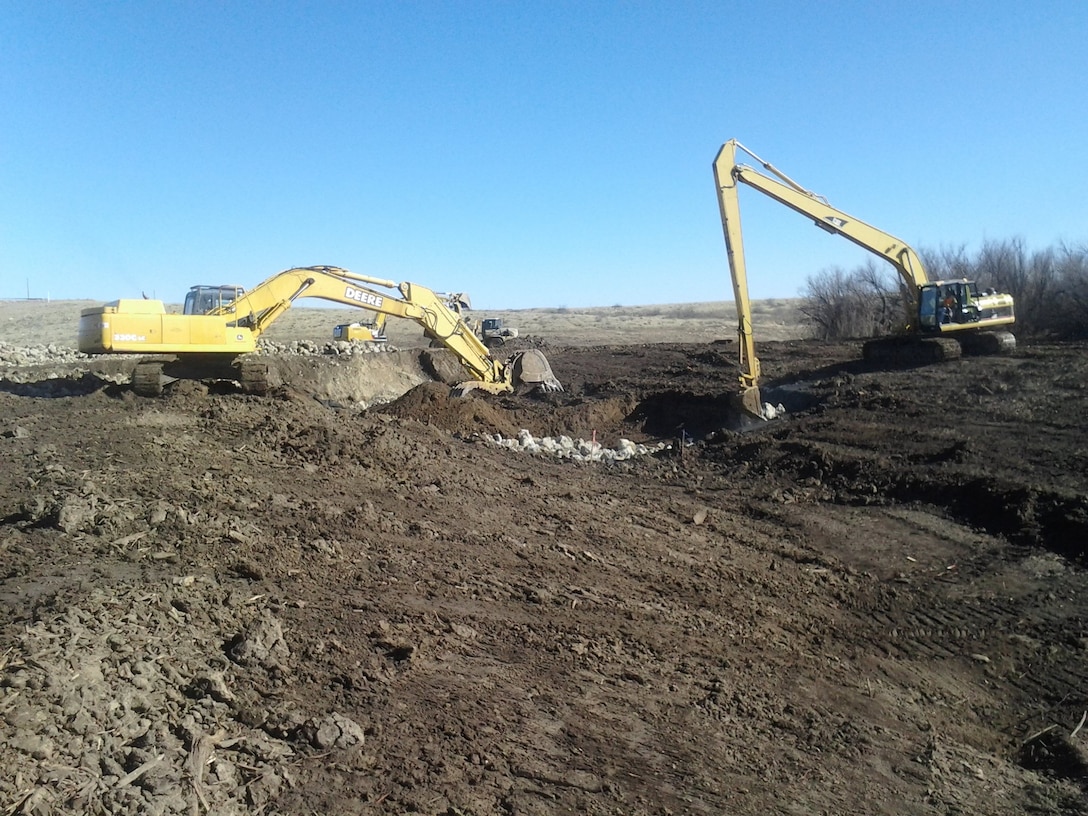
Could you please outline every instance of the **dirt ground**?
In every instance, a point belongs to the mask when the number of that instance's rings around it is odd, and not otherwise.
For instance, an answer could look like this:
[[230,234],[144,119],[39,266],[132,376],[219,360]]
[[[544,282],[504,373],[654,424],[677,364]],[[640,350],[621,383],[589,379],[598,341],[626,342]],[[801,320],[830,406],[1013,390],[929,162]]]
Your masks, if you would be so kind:
[[[765,394],[788,414],[743,434],[720,430],[736,367],[730,344],[652,344],[545,348],[566,393],[546,397],[473,395],[459,400],[423,378],[389,403],[319,399],[299,386],[256,397],[188,384],[157,400],[138,398],[92,363],[0,381],[0,718],[0,813],[369,814],[1088,814],[1088,638],[1088,345],[1024,344],[1009,358],[973,358],[905,371],[868,370],[856,344],[764,343]],[[606,462],[582,462],[493,444],[520,431],[601,443],[667,443],[654,453]],[[367,377],[365,360],[338,376]]]

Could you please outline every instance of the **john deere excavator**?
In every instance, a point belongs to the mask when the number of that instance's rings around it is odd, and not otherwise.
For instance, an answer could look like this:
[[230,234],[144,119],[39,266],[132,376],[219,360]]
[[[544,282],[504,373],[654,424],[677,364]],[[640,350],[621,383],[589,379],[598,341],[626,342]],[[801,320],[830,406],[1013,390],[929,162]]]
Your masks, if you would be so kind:
[[[737,188],[742,182],[793,210],[812,219],[819,228],[844,237],[890,263],[901,280],[906,316],[899,334],[867,341],[862,348],[865,360],[898,364],[925,363],[957,358],[964,352],[989,355],[1015,349],[1015,338],[1006,328],[1015,322],[1013,296],[989,290],[981,294],[976,283],[967,279],[931,281],[915,251],[906,243],[831,206],[824,198],[806,189],[733,139],[721,147],[713,166],[739,320],[738,332],[741,360],[741,392],[744,409],[757,415],[759,364],[754,351]],[[738,149],[759,163],[771,176],[736,161]]]
[[[521,351],[501,363],[492,357],[488,349],[440,295],[418,284],[396,282],[356,274],[330,265],[285,269],[248,291],[239,286],[195,286],[187,293],[183,314],[168,314],[162,301],[125,299],[81,311],[78,348],[89,354],[171,355],[171,359],[141,361],[136,367],[132,384],[139,395],[154,396],[161,394],[164,386],[175,379],[225,379],[239,381],[246,392],[262,393],[268,389],[268,364],[255,352],[259,336],[299,298],[313,297],[413,321],[422,326],[426,335],[453,353],[471,378],[457,387],[461,393],[477,387],[492,393],[510,392],[519,387],[562,390],[545,356],[537,350]],[[394,295],[371,287],[395,291]]]

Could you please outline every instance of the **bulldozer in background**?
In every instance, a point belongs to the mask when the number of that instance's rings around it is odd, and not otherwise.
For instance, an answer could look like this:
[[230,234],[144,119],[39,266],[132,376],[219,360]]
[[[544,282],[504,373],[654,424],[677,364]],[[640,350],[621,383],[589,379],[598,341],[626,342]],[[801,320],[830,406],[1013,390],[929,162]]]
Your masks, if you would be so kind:
[[519,337],[519,329],[505,326],[502,318],[485,318],[480,323],[479,336],[489,348],[501,347],[509,340]]

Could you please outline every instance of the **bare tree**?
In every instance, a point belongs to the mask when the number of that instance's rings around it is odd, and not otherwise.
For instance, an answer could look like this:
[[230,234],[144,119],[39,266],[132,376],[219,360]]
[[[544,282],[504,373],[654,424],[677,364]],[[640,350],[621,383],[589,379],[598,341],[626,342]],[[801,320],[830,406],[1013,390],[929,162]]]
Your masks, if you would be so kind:
[[1029,254],[1021,237],[1004,241],[988,241],[983,244],[975,265],[975,278],[983,285],[991,285],[1000,290],[1009,292],[1015,298],[1018,331],[1030,335],[1050,331],[1055,293],[1058,285],[1057,256],[1053,249],[1046,249]]
[[[1026,336],[1048,334],[1060,337],[1088,336],[1088,245],[1063,245],[1029,253],[1021,237],[1003,241],[987,240],[972,260],[962,246],[918,251],[929,280],[972,279],[982,287],[1011,293],[1016,301],[1017,333]],[[915,295],[904,289],[910,284],[899,279],[892,270],[871,260],[848,273],[836,267],[808,278],[803,313],[812,321],[820,338],[876,336],[893,332],[901,325],[906,303],[913,302]]]
[[878,264],[874,259],[868,259],[864,265],[855,270],[853,274],[864,298],[868,295],[870,324],[865,336],[873,337],[888,334],[901,324],[905,313],[903,283],[895,272],[886,264]]
[[1056,285],[1050,301],[1051,313],[1050,327],[1056,335],[1068,337],[1088,337],[1088,244],[1075,247],[1062,244],[1056,252]]
[[901,298],[888,273],[870,260],[866,265],[848,273],[837,267],[825,270],[807,279],[805,301],[800,310],[815,326],[817,336],[822,339],[832,339],[854,337],[871,337],[890,331],[897,319],[896,312],[902,309]]
[[941,280],[954,280],[967,278],[974,274],[973,269],[974,264],[968,256],[965,246],[961,245],[952,247],[943,247],[937,250],[926,248],[919,249],[917,253],[922,261],[928,280],[932,281]]

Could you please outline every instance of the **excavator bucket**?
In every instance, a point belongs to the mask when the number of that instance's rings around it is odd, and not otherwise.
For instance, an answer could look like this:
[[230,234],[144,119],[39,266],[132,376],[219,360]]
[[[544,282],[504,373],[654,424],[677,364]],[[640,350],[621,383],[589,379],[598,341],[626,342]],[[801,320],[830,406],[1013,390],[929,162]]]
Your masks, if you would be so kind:
[[544,391],[562,391],[563,387],[555,376],[545,355],[539,349],[529,349],[516,352],[506,363],[512,373],[512,385],[517,389],[525,388],[527,389],[538,388]]
[[764,412],[760,391],[757,387],[753,386],[744,388],[734,396],[734,410],[742,416],[750,417],[762,420],[767,418]]
[[563,387],[555,376],[545,355],[537,349],[529,349],[516,352],[504,363],[505,379],[498,382],[488,382],[472,380],[459,383],[453,389],[454,396],[464,396],[474,390],[482,390],[492,394],[506,393],[514,391],[523,393],[537,389],[548,392],[562,391]]

